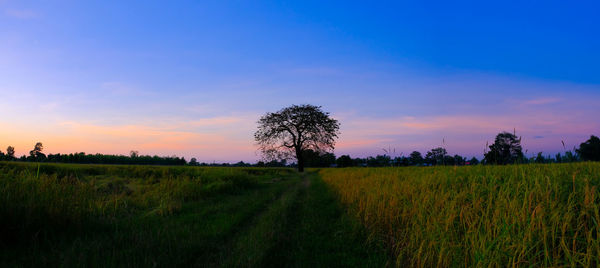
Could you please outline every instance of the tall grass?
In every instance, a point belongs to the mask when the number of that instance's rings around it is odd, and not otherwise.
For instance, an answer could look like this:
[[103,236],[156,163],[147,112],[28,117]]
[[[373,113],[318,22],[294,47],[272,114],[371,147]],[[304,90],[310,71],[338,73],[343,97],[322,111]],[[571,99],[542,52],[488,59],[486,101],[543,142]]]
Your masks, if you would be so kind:
[[370,239],[380,240],[387,245],[398,266],[472,266],[599,266],[600,251],[599,228],[600,216],[598,192],[600,181],[600,163],[578,163],[572,164],[492,166],[455,167],[368,168],[324,169],[319,172],[325,182],[333,188],[341,200],[370,232]]
[[115,219],[139,214],[164,216],[177,213],[185,202],[199,200],[219,194],[235,193],[255,186],[262,180],[292,172],[288,169],[168,167],[101,165],[34,164],[29,163],[0,162],[0,247],[9,246],[15,243],[26,243],[43,235],[50,235],[66,231],[70,232],[74,229],[90,227],[90,223],[109,223]]

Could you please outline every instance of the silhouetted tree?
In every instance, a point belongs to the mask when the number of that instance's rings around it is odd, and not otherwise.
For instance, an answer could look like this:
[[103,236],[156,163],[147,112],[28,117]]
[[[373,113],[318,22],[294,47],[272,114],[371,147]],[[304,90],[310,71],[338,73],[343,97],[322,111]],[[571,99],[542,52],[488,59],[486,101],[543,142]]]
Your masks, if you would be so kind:
[[445,148],[439,147],[433,149],[426,154],[425,161],[430,164],[435,165],[445,164],[445,157],[447,156],[447,152]]
[[390,156],[384,155],[378,155],[375,157],[368,157],[366,160],[366,162],[367,166],[372,167],[381,167],[390,166],[391,160]]
[[590,139],[585,142],[580,144],[580,148],[576,151],[580,156],[582,160],[587,161],[600,161],[600,138],[597,137],[592,135]]
[[475,157],[473,157],[469,160],[469,164],[471,165],[475,165],[479,164],[479,160]]
[[562,157],[561,153],[557,153],[555,156],[555,160],[553,160],[557,163],[560,163],[565,162],[563,157]]
[[200,164],[198,163],[196,158],[191,158],[190,163],[189,161],[189,165],[196,166]]
[[502,132],[496,136],[494,144],[489,146],[490,151],[486,153],[484,159],[486,163],[491,164],[505,164],[514,163],[522,161],[523,156],[521,144],[521,138],[517,138],[516,134],[512,134],[507,132]]
[[40,161],[46,158],[45,154],[42,153],[43,147],[42,143],[41,142],[37,142],[34,147],[34,149],[30,151],[30,157],[35,161]]
[[329,113],[322,111],[320,106],[306,105],[293,105],[274,113],[268,113],[260,118],[258,122],[258,129],[254,135],[255,139],[260,147],[260,150],[266,159],[287,159],[296,158],[298,166],[298,171],[303,172],[305,164],[302,155],[305,150],[310,149],[316,152],[323,153],[334,149],[335,141],[339,132],[339,125],[338,121],[329,117]]
[[305,167],[329,167],[336,163],[334,162],[336,161],[335,157],[336,156],[331,153],[321,153],[314,151],[310,149],[307,149],[303,151],[302,155],[305,165]]
[[264,164],[266,165],[264,166],[269,167],[285,167],[287,166],[287,162],[286,159],[283,159],[279,161],[277,160],[273,160]]
[[7,148],[7,152],[6,157],[7,155],[8,160],[12,160],[16,157],[14,156],[15,154],[15,148],[12,146],[8,146]]
[[564,162],[575,162],[579,161],[579,156],[577,152],[578,151],[574,149],[575,153],[574,153],[571,151],[569,151],[565,152]]
[[547,160],[543,155],[542,151],[541,153],[540,151],[535,158],[534,162],[537,163],[545,163]]
[[463,157],[459,155],[454,155],[453,158],[453,164],[456,165],[465,165],[466,159]]
[[410,164],[413,165],[420,165],[422,164],[424,160],[421,153],[417,151],[413,151],[410,155]]
[[410,159],[407,157],[402,156],[400,157],[395,157],[393,161],[396,166],[409,166],[410,164]]
[[354,166],[354,162],[352,158],[348,155],[341,155],[336,161],[337,166],[340,167],[350,167]]

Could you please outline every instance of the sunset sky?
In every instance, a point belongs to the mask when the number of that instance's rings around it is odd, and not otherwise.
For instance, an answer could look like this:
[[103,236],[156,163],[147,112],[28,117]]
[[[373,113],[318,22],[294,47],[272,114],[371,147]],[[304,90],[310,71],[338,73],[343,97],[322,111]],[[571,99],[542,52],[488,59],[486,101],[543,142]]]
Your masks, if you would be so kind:
[[349,154],[354,157],[383,154],[382,148],[395,148],[398,156],[416,150],[424,152],[442,145],[452,154],[481,157],[486,143],[491,142],[499,131],[516,129],[529,156],[540,151],[549,154],[564,151],[561,139],[570,150],[593,135],[600,135],[600,4],[596,1],[501,1],[494,3],[445,1],[420,3],[298,1],[294,4],[281,1],[0,1],[0,151],[14,145],[18,155],[26,154],[38,140],[44,143],[46,153],[69,153],[74,152],[124,154],[136,149],[142,154],[195,157],[201,162],[256,162],[260,158],[253,140],[256,122],[262,114],[294,104],[319,104],[341,123],[341,134],[335,150],[336,155]]

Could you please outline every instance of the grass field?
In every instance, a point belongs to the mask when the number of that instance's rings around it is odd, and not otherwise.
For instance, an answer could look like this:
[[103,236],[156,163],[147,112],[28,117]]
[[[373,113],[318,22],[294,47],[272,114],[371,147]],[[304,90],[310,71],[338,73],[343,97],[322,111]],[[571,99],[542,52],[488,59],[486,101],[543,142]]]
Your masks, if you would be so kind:
[[370,240],[384,243],[396,266],[583,266],[599,266],[600,245],[598,224],[600,220],[598,189],[600,182],[600,163],[577,163],[567,164],[493,166],[406,168],[367,168],[323,169],[319,173],[323,179],[338,195],[341,201],[349,210],[368,230]]
[[43,164],[0,162],[0,266],[82,266],[103,267],[126,266],[290,266],[294,267],[471,266],[597,266],[600,254],[599,205],[600,163],[494,166],[320,169],[301,174],[286,168],[234,168]]
[[265,168],[217,168],[45,164],[0,162],[0,267],[21,266],[31,267],[70,266],[112,267],[119,266],[185,266],[311,266],[384,266],[387,258],[383,250],[373,243],[366,243],[366,231],[355,218],[347,216],[333,194],[319,178],[315,171],[299,174],[291,169]]

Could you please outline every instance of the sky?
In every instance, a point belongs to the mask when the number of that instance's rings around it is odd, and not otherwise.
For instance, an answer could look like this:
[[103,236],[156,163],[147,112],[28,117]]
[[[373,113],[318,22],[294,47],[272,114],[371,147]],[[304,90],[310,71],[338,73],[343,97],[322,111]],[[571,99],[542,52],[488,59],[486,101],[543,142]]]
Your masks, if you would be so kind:
[[395,156],[406,155],[415,150],[424,152],[442,145],[451,154],[482,157],[487,142],[492,143],[496,134],[502,131],[516,131],[528,156],[541,152],[552,154],[571,149],[594,135],[600,135],[600,4],[596,1],[402,1],[384,2],[362,1],[297,1],[293,3],[278,1],[0,1],[0,151],[12,144],[18,155],[27,154],[38,141],[43,142],[46,153],[69,153],[73,152],[127,154],[132,150],[151,155],[195,157],[201,162],[257,162],[261,157],[252,138],[260,116],[294,104],[318,104],[342,125],[334,154],[361,157],[385,153],[382,148],[395,148]]

